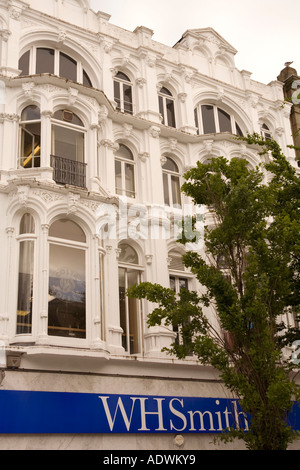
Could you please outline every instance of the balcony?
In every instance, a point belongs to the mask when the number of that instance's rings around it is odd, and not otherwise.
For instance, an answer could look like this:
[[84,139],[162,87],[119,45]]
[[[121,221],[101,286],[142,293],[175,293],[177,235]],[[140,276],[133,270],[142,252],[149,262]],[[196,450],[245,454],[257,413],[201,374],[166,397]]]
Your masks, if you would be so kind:
[[82,188],[86,188],[86,164],[81,162],[77,162],[77,161],[66,158],[51,155],[51,165],[54,171],[53,174],[53,178],[57,184],[70,185]]

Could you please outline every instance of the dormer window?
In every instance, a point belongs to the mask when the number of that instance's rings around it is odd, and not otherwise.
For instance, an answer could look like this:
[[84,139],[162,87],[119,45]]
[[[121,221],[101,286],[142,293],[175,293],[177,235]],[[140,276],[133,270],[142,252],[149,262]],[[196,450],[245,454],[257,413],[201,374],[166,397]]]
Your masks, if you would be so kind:
[[92,83],[86,71],[82,66],[81,62],[76,60],[65,53],[51,48],[43,47],[37,47],[25,52],[19,60],[19,68],[21,71],[20,76],[23,76],[39,74],[51,74],[59,76],[72,81],[84,84],[86,86],[92,87]]

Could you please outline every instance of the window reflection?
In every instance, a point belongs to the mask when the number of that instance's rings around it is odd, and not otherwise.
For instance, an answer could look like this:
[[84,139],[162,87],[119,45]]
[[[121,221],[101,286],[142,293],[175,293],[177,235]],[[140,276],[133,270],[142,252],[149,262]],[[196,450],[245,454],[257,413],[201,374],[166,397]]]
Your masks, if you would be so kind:
[[126,292],[128,288],[139,283],[141,278],[140,271],[134,265],[138,265],[138,256],[135,250],[129,245],[124,243],[120,245],[119,270],[119,296],[120,318],[120,325],[123,331],[122,344],[125,350],[131,354],[136,354],[141,352],[141,329],[140,306],[140,302],[136,299],[127,297]]
[[114,99],[117,105],[116,109],[126,113],[133,114],[133,106],[132,85],[127,75],[122,72],[118,72],[114,78]]
[[163,87],[162,87],[159,93],[159,111],[162,117],[162,123],[168,126],[176,128],[175,111],[174,98],[173,98],[171,93],[167,88]]
[[85,248],[81,247],[66,246],[66,242],[60,241],[60,237],[66,239],[70,236],[72,240],[81,241],[85,240],[82,230],[73,221],[57,221],[51,228],[49,232],[50,240],[49,265],[49,286],[48,309],[48,332],[49,336],[69,337],[82,339],[86,337],[86,257]]
[[164,203],[169,206],[181,207],[181,195],[180,176],[178,167],[174,160],[168,157],[167,157],[164,165],[163,166],[163,179],[164,199]]
[[38,107],[34,105],[32,105],[25,108],[22,113],[20,125],[21,135],[20,163],[20,166],[24,168],[29,168],[40,167],[41,143],[41,130],[40,111]]
[[54,51],[53,49],[43,48],[38,48],[36,51],[36,74],[40,74],[47,73],[54,74]]
[[122,144],[120,144],[117,153],[116,151],[115,166],[115,180],[116,194],[120,195],[124,195],[128,197],[135,197],[135,169],[134,158],[132,153],[129,148]]

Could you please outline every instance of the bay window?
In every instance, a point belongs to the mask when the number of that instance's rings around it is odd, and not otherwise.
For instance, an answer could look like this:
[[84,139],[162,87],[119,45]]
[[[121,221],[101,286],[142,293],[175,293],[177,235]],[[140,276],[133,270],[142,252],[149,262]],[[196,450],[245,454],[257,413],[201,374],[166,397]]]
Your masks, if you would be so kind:
[[198,106],[194,111],[195,125],[197,129],[198,134],[210,134],[227,132],[233,134],[241,136],[244,135],[239,125],[232,114],[230,114],[226,111],[214,105],[207,104],[203,104]]
[[23,76],[39,74],[53,74],[75,82],[81,83],[86,86],[92,87],[91,79],[80,61],[76,60],[65,53],[58,50],[46,47],[34,47],[23,54],[19,60],[19,64],[20,76]]

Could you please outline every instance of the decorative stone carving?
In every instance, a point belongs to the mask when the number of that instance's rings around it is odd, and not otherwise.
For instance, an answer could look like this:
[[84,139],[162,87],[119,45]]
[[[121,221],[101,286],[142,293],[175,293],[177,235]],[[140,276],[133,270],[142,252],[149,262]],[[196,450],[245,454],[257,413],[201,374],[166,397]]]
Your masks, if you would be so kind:
[[151,128],[149,130],[150,135],[154,138],[156,138],[156,139],[160,137],[161,129],[159,127],[155,126],[151,126]]

